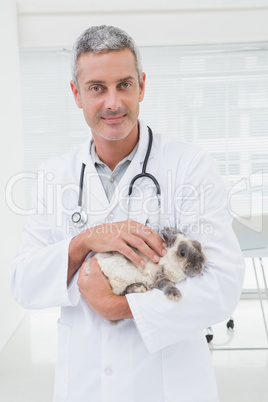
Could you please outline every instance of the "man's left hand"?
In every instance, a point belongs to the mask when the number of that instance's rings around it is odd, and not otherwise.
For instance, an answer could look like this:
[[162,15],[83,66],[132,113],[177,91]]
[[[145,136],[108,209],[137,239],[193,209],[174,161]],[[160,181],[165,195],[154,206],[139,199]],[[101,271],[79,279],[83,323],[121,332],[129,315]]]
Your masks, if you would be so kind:
[[[113,293],[107,277],[103,273],[96,259],[92,258],[87,260],[82,264],[77,283],[81,294],[87,303],[96,313],[109,320],[118,320],[133,317],[126,298],[125,296],[118,296]],[[90,274],[88,275],[85,271],[85,265],[90,263]]]

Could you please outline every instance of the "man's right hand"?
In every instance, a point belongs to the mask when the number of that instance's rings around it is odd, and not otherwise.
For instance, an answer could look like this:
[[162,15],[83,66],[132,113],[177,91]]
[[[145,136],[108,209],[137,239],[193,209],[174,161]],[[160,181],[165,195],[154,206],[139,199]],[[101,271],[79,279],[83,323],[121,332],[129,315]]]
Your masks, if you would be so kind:
[[70,241],[69,251],[68,284],[73,276],[90,251],[99,252],[118,251],[135,263],[142,266],[144,265],[144,261],[133,249],[133,248],[138,250],[154,262],[159,262],[159,256],[164,256],[166,252],[166,245],[163,240],[154,230],[147,226],[132,220],[126,220],[126,221],[107,223],[86,229]]

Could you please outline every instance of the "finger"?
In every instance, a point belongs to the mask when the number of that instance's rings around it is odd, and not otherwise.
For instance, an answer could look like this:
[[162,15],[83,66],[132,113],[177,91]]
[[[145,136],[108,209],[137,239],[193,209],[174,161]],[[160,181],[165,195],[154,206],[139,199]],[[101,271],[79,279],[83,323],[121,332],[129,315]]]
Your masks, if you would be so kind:
[[167,245],[160,236],[155,233],[155,234],[150,235],[146,240],[146,242],[150,248],[154,250],[159,256],[164,256],[167,252],[166,247],[167,249]]
[[91,272],[101,271],[101,269],[96,258],[94,257],[93,256],[90,260],[90,266]]
[[149,246],[157,252],[160,256],[164,256],[166,253],[167,244],[164,241],[161,236],[160,236],[152,229],[151,233],[146,241]]
[[81,291],[85,282],[85,280],[88,280],[89,276],[90,275],[85,272],[85,263],[87,262],[84,262],[81,267],[77,281],[77,284],[80,292],[81,294]]
[[127,244],[122,242],[122,244],[121,242],[116,250],[125,256],[134,263],[138,265],[143,266],[145,265],[145,262],[143,258],[139,255]]
[[100,269],[99,265],[96,259],[97,258],[91,258],[86,260],[85,260],[82,265],[80,270],[78,279],[77,284],[81,291],[81,289],[85,284],[92,280],[92,275],[96,274],[97,270]]
[[117,249],[120,253],[124,255],[133,262],[141,266],[144,266],[145,262],[144,258],[137,253],[130,247],[133,247],[138,250],[154,263],[160,262],[159,261],[159,256],[140,238],[136,236],[129,236],[128,239],[129,239],[127,243],[121,242],[123,243],[119,243],[119,245]]
[[90,259],[88,259],[84,261],[81,267],[80,274],[82,276],[88,276],[90,274],[91,268],[90,263]]
[[147,242],[142,239],[142,238],[135,236],[129,236],[128,243],[129,244],[133,247],[137,249],[148,258],[153,262],[155,262],[155,263],[159,262],[160,257],[159,256],[153,249],[148,246]]
[[97,259],[94,257],[93,256],[90,260],[91,274],[94,275],[98,275],[98,277],[102,276],[103,278],[107,278],[106,277],[101,268],[99,264]]
[[[149,247],[149,249],[145,247],[142,251],[142,249],[139,250],[142,252],[146,255],[153,261],[155,259],[155,255],[154,252],[158,255],[163,257],[166,253],[166,249],[167,245],[166,244],[163,240],[153,229],[149,228],[146,226],[141,224],[140,228],[139,229],[138,235]],[[148,250],[150,249],[154,250],[151,252]]]

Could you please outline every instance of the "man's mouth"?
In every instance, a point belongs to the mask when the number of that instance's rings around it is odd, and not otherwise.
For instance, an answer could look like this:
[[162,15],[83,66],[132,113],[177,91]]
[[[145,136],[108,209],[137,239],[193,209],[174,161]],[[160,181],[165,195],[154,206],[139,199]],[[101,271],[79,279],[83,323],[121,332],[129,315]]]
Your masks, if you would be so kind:
[[106,122],[104,123],[111,124],[116,124],[121,123],[124,119],[126,115],[125,113],[124,115],[116,116],[112,116],[102,117],[102,119]]

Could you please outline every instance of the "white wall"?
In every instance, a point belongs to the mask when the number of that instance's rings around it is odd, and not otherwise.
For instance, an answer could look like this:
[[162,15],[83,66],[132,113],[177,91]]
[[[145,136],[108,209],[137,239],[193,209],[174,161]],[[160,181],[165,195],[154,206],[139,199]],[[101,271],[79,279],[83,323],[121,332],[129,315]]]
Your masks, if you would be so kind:
[[[0,149],[1,173],[1,190],[2,196],[0,200],[1,220],[1,257],[0,280],[0,318],[1,322],[0,339],[0,351],[13,332],[23,316],[24,312],[14,301],[10,292],[9,279],[9,270],[13,256],[20,242],[20,238],[21,230],[24,219],[11,211],[6,204],[4,194],[7,183],[14,174],[23,170],[23,154],[20,103],[18,49],[16,11],[15,4],[12,0],[1,0],[0,5],[0,37],[1,59],[0,70],[1,82],[0,113],[1,145]],[[23,202],[24,194],[24,189],[17,185],[15,197]]]
[[119,26],[131,34],[139,45],[168,44],[219,43],[255,41],[263,41],[268,39],[268,0],[137,0],[130,2],[123,0],[63,0],[17,0],[18,10],[19,38],[20,46],[25,47],[52,46],[70,46],[78,35],[85,29],[92,25],[107,24]]

